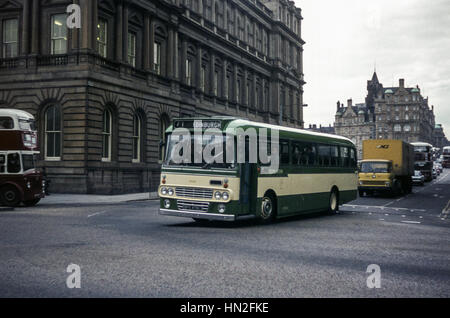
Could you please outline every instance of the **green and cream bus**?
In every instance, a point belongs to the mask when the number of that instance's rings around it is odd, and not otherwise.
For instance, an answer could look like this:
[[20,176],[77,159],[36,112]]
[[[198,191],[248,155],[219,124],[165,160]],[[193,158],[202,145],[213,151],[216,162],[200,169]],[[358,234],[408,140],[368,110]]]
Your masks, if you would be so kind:
[[[208,220],[234,221],[239,219],[258,218],[264,222],[269,222],[275,219],[305,213],[324,211],[336,212],[340,205],[356,199],[358,178],[356,148],[352,141],[341,136],[312,132],[304,130],[266,124],[230,117],[209,117],[201,118],[175,119],[166,132],[165,159],[162,166],[161,179],[158,191],[160,198],[160,214],[172,216],[190,217],[197,221]],[[185,162],[175,163],[172,157],[174,155],[173,146],[175,138],[170,138],[175,130],[180,127],[193,133],[195,128],[199,129],[198,122],[202,123],[200,129],[204,132],[213,127],[224,133],[224,140],[237,138],[237,131],[253,129],[256,133],[259,142],[262,130],[269,131],[267,148],[271,149],[271,136],[278,135],[278,169],[271,173],[261,173],[265,165],[259,160],[252,164],[247,153],[244,162],[240,163],[236,160],[225,163],[191,163]],[[253,142],[247,138],[244,147],[247,152]],[[208,136],[204,136],[203,140],[209,140]],[[233,152],[236,158],[236,147]]]

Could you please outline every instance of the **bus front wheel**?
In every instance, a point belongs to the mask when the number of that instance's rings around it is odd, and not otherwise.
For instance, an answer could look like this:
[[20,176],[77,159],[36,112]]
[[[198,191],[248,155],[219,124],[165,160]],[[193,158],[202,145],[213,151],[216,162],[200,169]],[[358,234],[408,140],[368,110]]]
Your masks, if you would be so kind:
[[0,189],[0,198],[2,203],[7,206],[13,207],[17,206],[21,202],[20,193],[17,188],[11,185],[9,185]]
[[276,215],[276,202],[275,197],[271,194],[267,194],[262,198],[261,207],[260,221],[263,223],[269,223],[273,221],[275,219]]

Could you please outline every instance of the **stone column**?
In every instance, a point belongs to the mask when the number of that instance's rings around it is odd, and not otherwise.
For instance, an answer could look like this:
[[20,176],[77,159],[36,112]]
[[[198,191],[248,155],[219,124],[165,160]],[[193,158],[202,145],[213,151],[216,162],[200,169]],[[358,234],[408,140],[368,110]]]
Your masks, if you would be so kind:
[[97,42],[98,19],[98,0],[91,0],[91,8],[92,12],[91,19],[91,23],[92,27],[90,35],[91,39],[90,38],[91,43],[91,47],[94,51],[96,50]]
[[175,28],[174,32],[173,41],[173,70],[172,68],[173,74],[173,78],[177,80],[179,79],[179,54],[178,47],[179,35],[177,30]]
[[40,7],[39,0],[33,0],[32,9],[32,30],[31,49],[31,53],[34,54],[39,54],[40,52],[39,44],[40,32],[40,18],[39,20],[40,14]]
[[123,13],[122,20],[123,18],[122,26],[123,30],[122,31],[122,60],[126,63],[128,63],[128,14],[129,10],[128,6],[128,2],[124,2],[123,7]]
[[237,99],[238,89],[239,91],[238,82],[238,68],[237,64],[234,64],[233,67],[233,83],[234,87],[233,88],[233,92],[232,101],[238,103],[241,102]]
[[174,78],[174,67],[173,63],[174,57],[174,31],[172,26],[169,27],[168,42],[166,46],[167,47],[166,54],[166,76],[170,78]]
[[[181,48],[182,46],[181,53],[181,83],[186,84],[187,84],[187,74],[186,70],[187,50],[187,43],[184,37],[182,37],[181,40]],[[193,84],[192,82],[191,85]]]
[[25,55],[29,54],[29,36],[30,16],[30,9],[31,5],[30,0],[24,0],[23,7],[23,14],[22,35],[22,46],[21,44],[22,50],[20,54]]
[[203,93],[203,89],[201,86],[201,78],[202,62],[202,58],[203,50],[201,46],[198,46],[197,51],[198,56],[197,57],[197,70],[196,72],[197,76],[196,80],[198,89],[202,91]]
[[116,32],[115,41],[116,45],[115,49],[116,60],[118,61],[122,61],[123,59],[123,6],[122,1],[118,1],[120,2],[117,2],[116,13]]
[[[79,42],[81,29],[73,29],[71,30],[72,40],[72,45],[71,43],[72,50],[76,50],[80,48],[79,47],[80,43]],[[80,5],[80,1],[78,0],[73,0],[73,4]],[[81,23],[81,28],[84,28],[83,21]]]
[[145,70],[149,70],[150,68],[150,19],[150,15],[147,13],[145,13],[144,22],[143,43],[143,60],[142,65]]
[[226,97],[228,100],[228,91],[227,72],[227,61],[225,60],[223,60],[222,71],[222,85],[220,91],[223,93],[219,95],[224,98]]
[[215,92],[214,91],[214,87],[217,87],[217,91],[218,89],[218,83],[216,83],[215,78],[215,54],[213,53],[211,53],[210,58],[210,74],[209,79],[211,84],[210,86],[210,90],[211,91],[207,92],[214,96],[216,96]]
[[96,33],[96,26],[93,25],[93,20],[92,16],[93,16],[92,8],[93,8],[91,0],[80,0],[80,5],[82,13],[82,19],[81,24],[82,22],[81,35],[81,48],[86,51],[88,51],[92,49],[93,38],[95,38],[94,32]]

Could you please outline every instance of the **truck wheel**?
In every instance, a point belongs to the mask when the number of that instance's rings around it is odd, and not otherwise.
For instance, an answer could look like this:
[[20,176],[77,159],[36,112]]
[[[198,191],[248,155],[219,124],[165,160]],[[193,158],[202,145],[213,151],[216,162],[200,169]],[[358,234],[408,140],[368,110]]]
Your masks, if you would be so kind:
[[17,206],[21,202],[20,193],[17,188],[11,185],[8,185],[0,189],[0,198],[3,204],[7,205],[5,206],[13,207]]

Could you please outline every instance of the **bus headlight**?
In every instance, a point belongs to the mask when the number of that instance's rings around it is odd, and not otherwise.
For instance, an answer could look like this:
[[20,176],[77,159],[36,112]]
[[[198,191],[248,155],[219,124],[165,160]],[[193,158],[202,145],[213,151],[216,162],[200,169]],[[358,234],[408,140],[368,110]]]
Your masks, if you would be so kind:
[[172,188],[168,188],[168,190],[167,191],[169,196],[175,195],[174,194],[174,190]]
[[222,199],[225,200],[225,201],[229,199],[229,195],[228,192],[223,192],[222,195]]
[[216,200],[220,200],[222,198],[222,194],[219,192],[215,192],[214,196]]
[[169,199],[165,199],[163,205],[164,203],[164,207],[167,209],[171,207],[170,206],[171,204]]
[[168,189],[164,187],[162,188],[161,189],[161,194],[163,195],[167,195],[168,190],[166,190]]
[[225,204],[219,204],[218,207],[218,212],[220,213],[224,213],[226,209],[225,206]]
[[363,185],[363,182],[361,181],[359,181],[359,185]]

